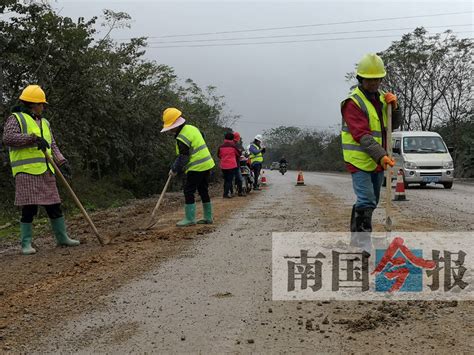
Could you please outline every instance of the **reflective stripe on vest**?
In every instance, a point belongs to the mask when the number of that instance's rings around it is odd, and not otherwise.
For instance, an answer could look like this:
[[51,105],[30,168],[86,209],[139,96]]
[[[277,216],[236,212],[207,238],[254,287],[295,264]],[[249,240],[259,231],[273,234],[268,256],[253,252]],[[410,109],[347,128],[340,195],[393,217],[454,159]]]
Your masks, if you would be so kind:
[[[382,138],[382,132],[373,131],[371,132],[372,136]],[[342,127],[342,131],[346,132],[350,132],[349,127],[348,129],[347,125],[345,125]]]
[[[9,147],[9,155],[13,176],[19,173],[26,173],[32,175],[41,175],[49,169],[54,173],[54,168],[47,163],[44,153],[38,149],[36,145],[21,147]],[[32,117],[25,113],[17,112],[13,114],[17,120],[22,134],[41,136],[47,141],[51,147],[52,138],[49,123],[46,119],[41,119],[41,129]],[[51,148],[47,149],[48,154],[52,155]],[[42,130],[43,136],[41,133]]]
[[[187,164],[184,169],[186,173],[189,171],[205,171],[210,169],[214,167],[215,165],[214,161],[206,144],[199,129],[191,125],[185,124],[176,138],[178,140],[182,142],[189,147],[190,151],[190,158]],[[176,151],[179,155],[179,150],[176,142]]]
[[[250,153],[249,157],[253,163],[263,162],[263,155],[260,151],[259,153],[255,155],[252,153]],[[260,149],[255,143],[250,144],[257,149],[261,150]]]
[[[378,162],[375,162],[363,149],[357,141],[353,137],[346,123],[343,118],[342,123],[341,136],[343,153],[345,162],[349,163],[361,170],[370,172],[376,170]],[[362,91],[357,87],[346,100],[341,103],[341,109],[346,101],[350,99],[363,111],[369,122],[369,127],[374,140],[382,146],[382,128],[377,111],[371,102],[366,97]],[[382,103],[382,110],[384,126],[385,128],[387,125],[387,118],[386,114],[387,106],[383,92],[379,92],[379,99]]]

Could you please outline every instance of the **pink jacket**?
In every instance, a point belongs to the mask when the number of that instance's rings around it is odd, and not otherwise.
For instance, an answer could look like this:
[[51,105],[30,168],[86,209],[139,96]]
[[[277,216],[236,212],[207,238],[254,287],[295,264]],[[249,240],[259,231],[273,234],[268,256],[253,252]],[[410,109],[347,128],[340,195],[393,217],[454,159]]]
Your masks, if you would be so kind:
[[224,140],[224,142],[219,148],[218,152],[218,156],[220,160],[220,169],[233,169],[238,167],[237,163],[240,158],[240,154],[233,140]]

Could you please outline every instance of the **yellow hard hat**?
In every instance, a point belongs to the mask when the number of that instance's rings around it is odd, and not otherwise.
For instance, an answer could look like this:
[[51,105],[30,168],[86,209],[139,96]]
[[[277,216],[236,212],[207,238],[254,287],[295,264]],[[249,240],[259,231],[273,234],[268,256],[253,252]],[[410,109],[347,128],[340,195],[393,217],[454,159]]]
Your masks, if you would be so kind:
[[181,111],[175,108],[167,108],[163,113],[163,128],[161,132],[167,131],[173,128],[177,127],[185,122],[184,118],[181,117],[182,113]]
[[382,78],[386,76],[386,73],[383,61],[377,54],[370,53],[365,55],[360,61],[358,65],[356,74],[361,77],[369,79],[376,78]]
[[22,92],[19,98],[21,100],[26,102],[35,103],[47,103],[46,98],[45,92],[43,91],[39,85],[28,85]]

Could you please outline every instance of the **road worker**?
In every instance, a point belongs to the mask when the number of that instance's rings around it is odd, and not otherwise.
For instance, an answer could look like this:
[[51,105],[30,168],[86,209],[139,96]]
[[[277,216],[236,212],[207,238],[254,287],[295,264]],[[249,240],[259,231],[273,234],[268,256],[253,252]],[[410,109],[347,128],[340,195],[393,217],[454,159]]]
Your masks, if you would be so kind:
[[362,248],[370,253],[371,246],[372,214],[379,201],[381,187],[384,176],[384,171],[389,166],[394,166],[395,162],[387,154],[386,149],[387,105],[392,105],[393,110],[392,119],[392,128],[399,128],[401,117],[396,96],[390,92],[384,92],[380,90],[381,83],[386,74],[384,64],[381,58],[375,54],[367,54],[360,61],[357,67],[356,76],[359,84],[341,104],[342,118],[342,133],[341,131],[343,155],[349,172],[351,172],[353,189],[357,198],[352,210],[350,226],[351,232],[351,245]]
[[[199,129],[192,125],[186,124],[186,120],[182,117],[182,112],[175,108],[167,108],[163,113],[163,128],[160,132],[168,132],[175,135],[176,143],[176,152],[177,156],[170,171],[171,175],[186,173],[186,179],[184,187],[185,207],[185,215],[184,219],[178,222],[176,226],[183,227],[198,224],[213,224],[213,211],[208,189],[211,169],[215,166],[214,161],[203,137]],[[196,211],[195,196],[196,189],[200,195],[203,207],[203,219],[196,222]]]
[[12,114],[7,120],[4,127],[3,142],[9,149],[9,156],[13,175],[15,179],[15,205],[21,207],[20,231],[22,254],[27,255],[36,253],[35,249],[31,246],[33,234],[32,222],[38,211],[38,206],[43,206],[48,214],[57,244],[65,246],[78,246],[80,241],[69,238],[66,229],[65,220],[61,208],[61,202],[56,183],[54,168],[47,162],[44,151],[51,155],[65,177],[71,178],[71,170],[67,161],[61,153],[55,141],[50,124],[42,115],[47,102],[45,93],[39,85],[29,85],[22,92],[19,98],[19,104],[12,109]]
[[259,179],[260,171],[261,171],[264,159],[263,160],[263,155],[266,149],[262,145],[262,136],[259,134],[255,136],[254,141],[250,144],[249,149],[250,155],[249,157],[251,161],[251,167],[254,173],[254,190],[260,190],[258,181]]

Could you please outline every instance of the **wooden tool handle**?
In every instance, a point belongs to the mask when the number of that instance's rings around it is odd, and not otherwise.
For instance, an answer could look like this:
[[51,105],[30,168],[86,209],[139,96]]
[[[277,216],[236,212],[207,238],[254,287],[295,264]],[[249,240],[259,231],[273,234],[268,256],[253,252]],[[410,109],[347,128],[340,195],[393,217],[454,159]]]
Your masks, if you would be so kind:
[[[392,168],[388,164],[386,171],[386,224],[385,226],[388,231],[391,231],[391,227],[392,223],[391,218],[391,196],[392,188],[391,190],[392,180]],[[387,155],[392,159],[393,154],[392,151],[392,105],[388,103],[387,108],[387,122],[386,133],[387,131],[386,138],[387,140],[386,145]]]
[[98,239],[100,244],[103,246],[104,242],[93,222],[84,208],[82,204],[74,192],[56,164],[51,156],[45,151],[43,151],[48,161],[53,167],[57,176],[58,176],[60,181],[61,181],[68,191],[84,217],[93,230],[94,233]]
[[172,175],[170,174],[165,184],[158,201],[154,208],[152,212],[151,219],[155,219],[154,218],[156,214],[167,190],[169,184],[172,178]]

